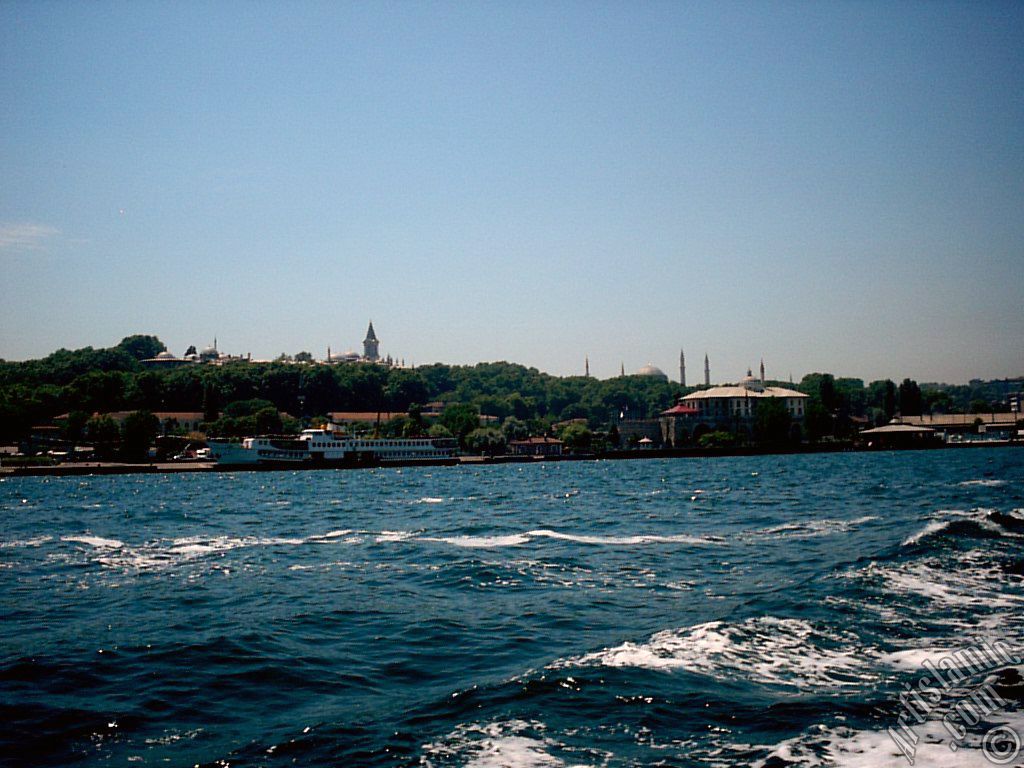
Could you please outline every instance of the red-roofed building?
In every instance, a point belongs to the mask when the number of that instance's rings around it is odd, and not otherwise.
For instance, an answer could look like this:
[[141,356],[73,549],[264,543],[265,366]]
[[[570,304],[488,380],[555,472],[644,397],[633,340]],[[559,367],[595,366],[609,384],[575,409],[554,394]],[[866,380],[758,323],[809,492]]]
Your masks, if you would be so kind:
[[661,436],[663,444],[672,447],[680,447],[689,442],[700,413],[699,409],[690,405],[680,403],[660,413]]
[[554,438],[544,437],[531,437],[523,440],[514,440],[509,442],[508,447],[511,454],[516,455],[543,456],[562,456],[563,442]]

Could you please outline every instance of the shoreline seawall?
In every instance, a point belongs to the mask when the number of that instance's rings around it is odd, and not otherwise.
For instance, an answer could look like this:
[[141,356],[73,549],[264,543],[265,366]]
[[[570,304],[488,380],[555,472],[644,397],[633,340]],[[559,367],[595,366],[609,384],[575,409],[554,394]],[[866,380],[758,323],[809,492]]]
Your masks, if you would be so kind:
[[686,448],[682,449],[622,450],[598,454],[571,454],[559,456],[463,456],[454,462],[450,460],[391,462],[345,467],[304,465],[286,466],[221,466],[214,462],[168,462],[136,463],[110,462],[66,463],[50,466],[0,467],[0,477],[56,477],[104,475],[254,471],[283,471],[335,469],[358,469],[421,466],[474,466],[515,463],[532,463],[578,461],[707,458],[739,456],[810,454],[821,453],[864,452],[920,450],[954,450],[970,448],[1024,447],[1024,441],[986,441],[950,444],[929,448],[867,448],[848,443],[832,443],[783,448],[738,447],[715,449]]

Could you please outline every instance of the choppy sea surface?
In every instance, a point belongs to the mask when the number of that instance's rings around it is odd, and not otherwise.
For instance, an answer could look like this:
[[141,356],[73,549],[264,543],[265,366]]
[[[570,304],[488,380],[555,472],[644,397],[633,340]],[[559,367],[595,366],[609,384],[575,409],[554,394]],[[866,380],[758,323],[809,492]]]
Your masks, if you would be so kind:
[[996,696],[976,718],[952,708],[953,689],[941,705],[918,701],[913,726],[915,765],[1016,765],[1012,734],[1024,734],[1024,679],[1014,662],[957,672],[951,653],[987,642],[1024,657],[1024,450],[995,449],[306,472],[4,479],[0,484],[0,759],[8,765],[335,766],[902,766],[910,763],[889,735],[930,662],[946,669],[955,690],[987,686]]

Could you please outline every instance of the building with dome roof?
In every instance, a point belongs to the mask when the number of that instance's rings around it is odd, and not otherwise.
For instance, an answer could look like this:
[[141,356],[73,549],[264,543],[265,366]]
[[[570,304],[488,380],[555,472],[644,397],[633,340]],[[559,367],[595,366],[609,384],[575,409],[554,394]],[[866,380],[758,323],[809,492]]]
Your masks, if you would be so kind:
[[766,385],[762,361],[759,378],[754,376],[749,368],[745,377],[737,385],[717,386],[691,393],[680,399],[680,404],[697,411],[691,418],[696,425],[694,433],[701,429],[707,431],[718,429],[735,432],[749,432],[754,422],[759,404],[768,399],[781,400],[794,424],[803,423],[808,395],[792,389]]
[[147,358],[140,361],[140,365],[147,370],[169,370],[193,364],[194,360],[187,358],[177,358],[170,351],[164,350],[152,358]]
[[326,362],[331,363],[352,363],[360,361],[360,356],[353,350],[348,350],[342,353],[332,353],[329,346]]
[[199,354],[200,361],[205,363],[210,362],[214,362],[220,359],[221,354],[217,348],[216,340],[215,338],[213,345],[209,346],[201,351]]
[[667,375],[659,368],[650,363],[640,368],[635,375],[656,378],[666,381],[668,380]]

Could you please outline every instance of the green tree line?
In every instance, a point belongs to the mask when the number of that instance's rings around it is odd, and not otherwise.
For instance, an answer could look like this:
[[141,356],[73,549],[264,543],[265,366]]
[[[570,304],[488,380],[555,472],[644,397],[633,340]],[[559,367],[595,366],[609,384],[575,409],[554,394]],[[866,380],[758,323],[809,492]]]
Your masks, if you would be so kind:
[[[548,433],[553,424],[575,420],[591,432],[606,430],[622,415],[628,418],[652,418],[693,389],[657,378],[631,375],[602,380],[582,376],[558,377],[515,363],[496,362],[465,366],[434,364],[408,369],[369,364],[329,365],[280,361],[258,365],[241,361],[217,365],[192,365],[166,370],[146,370],[140,362],[166,349],[156,336],[134,335],[107,349],[59,350],[44,358],[22,362],[0,361],[0,440],[11,441],[27,437],[33,425],[49,423],[56,415],[72,413],[83,428],[92,414],[116,411],[201,411],[215,434],[244,434],[256,431],[292,430],[332,411],[410,412],[410,417],[388,428],[392,433],[409,435],[429,428],[419,415],[426,404],[442,400],[448,407],[439,426],[464,442],[479,427],[481,415],[508,440],[509,429],[517,436]],[[846,437],[858,428],[858,419],[881,424],[897,414],[1005,409],[1005,401],[991,399],[1008,388],[981,381],[960,388],[885,380],[869,382],[814,372],[804,377],[796,388],[810,396],[804,426],[807,438]],[[781,439],[788,425],[781,414],[767,410],[757,431],[768,440]],[[484,451],[492,450],[498,435],[483,432],[472,439]],[[573,432],[569,439],[584,448],[590,437]]]

